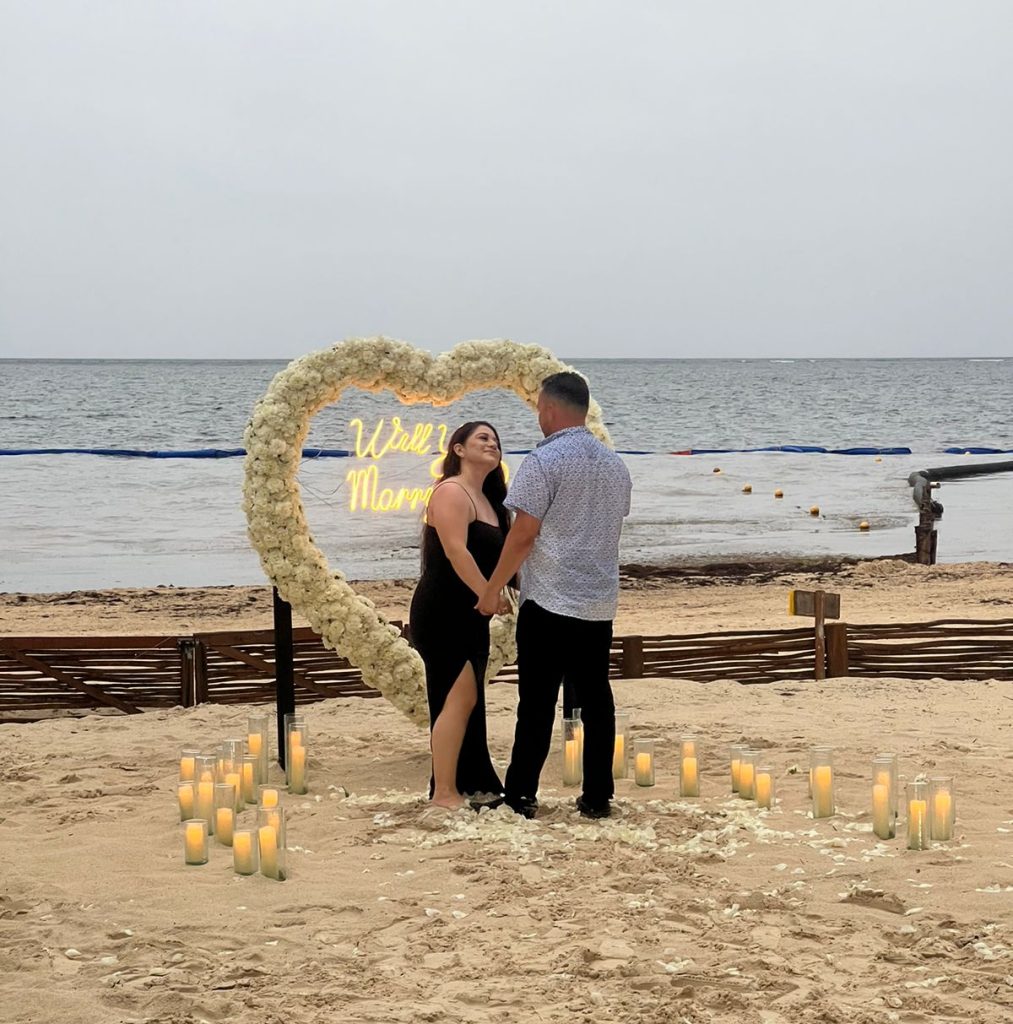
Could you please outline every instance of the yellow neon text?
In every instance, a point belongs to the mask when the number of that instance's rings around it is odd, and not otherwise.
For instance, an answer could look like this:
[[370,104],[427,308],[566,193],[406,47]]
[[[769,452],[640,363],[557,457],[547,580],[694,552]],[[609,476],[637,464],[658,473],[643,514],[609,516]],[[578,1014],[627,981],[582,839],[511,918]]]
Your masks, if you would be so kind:
[[379,474],[377,466],[371,465],[365,469],[351,470],[346,474],[346,481],[350,486],[349,502],[351,511],[389,512],[398,510],[406,506],[413,510],[420,506],[426,507],[433,490],[432,486],[425,488],[408,488],[402,487],[397,490],[379,487]]
[[[433,490],[432,486],[394,489],[380,486],[379,473],[376,463],[391,452],[432,458],[429,465],[429,476],[436,480],[442,475],[443,463],[447,450],[448,429],[446,425],[426,422],[405,428],[399,416],[392,416],[388,426],[385,418],[381,418],[369,433],[360,417],[348,421],[355,433],[354,451],[356,458],[372,460],[367,468],[349,470],[345,479],[349,486],[349,507],[351,511],[390,512],[407,507],[414,511],[419,505],[426,507]],[[508,466],[502,462],[503,473],[508,476]]]

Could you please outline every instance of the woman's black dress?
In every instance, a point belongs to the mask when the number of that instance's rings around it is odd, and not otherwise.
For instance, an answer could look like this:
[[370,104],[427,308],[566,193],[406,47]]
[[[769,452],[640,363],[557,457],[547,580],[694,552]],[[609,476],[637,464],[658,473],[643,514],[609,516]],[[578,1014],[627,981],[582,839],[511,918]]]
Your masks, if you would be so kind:
[[[489,618],[476,612],[477,596],[459,577],[447,557],[434,527],[427,524],[424,528],[422,574],[410,605],[410,626],[412,642],[424,661],[431,729],[443,708],[446,699],[467,661],[471,662],[477,685],[477,701],[469,720],[460,751],[457,770],[457,790],[462,794],[490,793],[501,794],[503,787],[490,758],[487,741],[484,681],[489,652]],[[484,577],[490,578],[497,564],[505,539],[501,528],[476,519],[468,526],[467,547]],[[430,797],[435,783],[430,779]]]

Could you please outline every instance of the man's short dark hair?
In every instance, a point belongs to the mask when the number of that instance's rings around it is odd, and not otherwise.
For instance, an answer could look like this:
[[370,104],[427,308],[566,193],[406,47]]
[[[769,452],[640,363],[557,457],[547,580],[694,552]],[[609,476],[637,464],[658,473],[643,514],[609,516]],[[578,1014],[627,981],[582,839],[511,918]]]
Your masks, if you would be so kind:
[[566,371],[551,375],[542,381],[541,386],[542,392],[555,401],[563,403],[581,412],[586,414],[589,408],[590,395],[588,386],[584,378],[574,372]]

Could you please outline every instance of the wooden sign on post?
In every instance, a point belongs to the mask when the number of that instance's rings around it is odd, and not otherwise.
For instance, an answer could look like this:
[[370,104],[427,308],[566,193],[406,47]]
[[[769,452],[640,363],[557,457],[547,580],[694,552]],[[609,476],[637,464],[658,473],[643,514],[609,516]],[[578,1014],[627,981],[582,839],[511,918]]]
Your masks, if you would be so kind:
[[815,668],[814,679],[821,680],[826,677],[826,651],[825,618],[840,618],[840,595],[819,590],[811,591],[790,590],[788,600],[788,615],[800,615],[815,618]]

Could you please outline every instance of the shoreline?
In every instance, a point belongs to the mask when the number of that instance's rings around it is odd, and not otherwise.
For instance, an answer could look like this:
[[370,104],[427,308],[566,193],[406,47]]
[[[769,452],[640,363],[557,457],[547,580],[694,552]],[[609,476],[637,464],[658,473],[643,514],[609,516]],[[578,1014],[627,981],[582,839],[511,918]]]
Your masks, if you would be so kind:
[[[842,621],[867,622],[919,621],[940,618],[1002,618],[1013,614],[1013,564],[1004,562],[949,563],[923,567],[903,558],[831,559],[768,558],[721,562],[686,560],[662,566],[623,565],[615,632],[649,635],[743,628],[786,628],[801,621],[787,616],[786,598],[789,588],[820,589],[842,593]],[[269,628],[273,623],[270,586],[251,586],[115,588],[48,593],[0,593],[0,635],[36,636],[119,635]],[[416,580],[406,578],[354,582],[356,590],[375,602],[379,611],[389,619],[405,620]],[[296,613],[295,624],[304,624]]]

